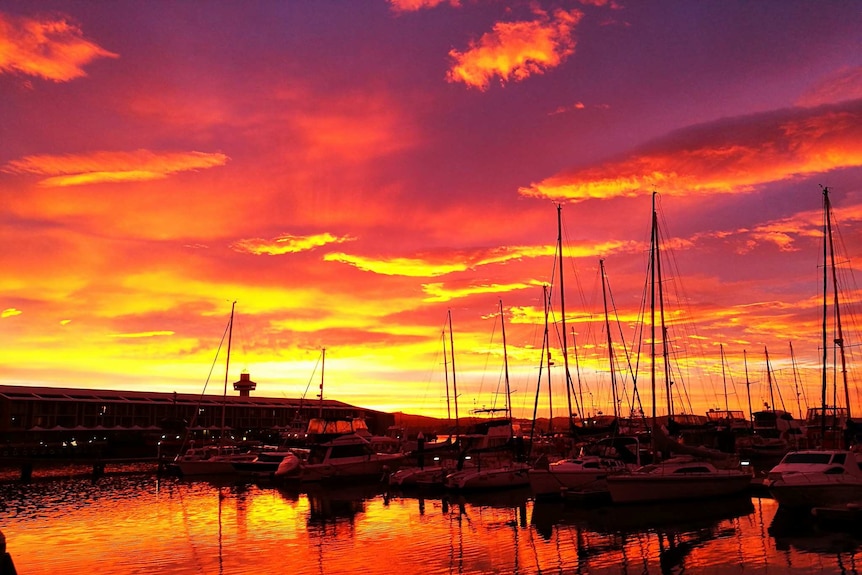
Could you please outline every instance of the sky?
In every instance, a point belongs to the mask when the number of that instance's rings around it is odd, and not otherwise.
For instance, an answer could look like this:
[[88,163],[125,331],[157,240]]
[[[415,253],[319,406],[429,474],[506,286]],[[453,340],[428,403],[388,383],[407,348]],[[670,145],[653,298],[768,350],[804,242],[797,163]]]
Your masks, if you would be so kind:
[[[474,0],[6,2],[0,9],[0,384],[219,394],[245,371],[258,384],[254,395],[312,399],[322,395],[366,408],[445,417],[510,406],[517,417],[548,415],[614,413],[613,381],[618,412],[705,413],[709,408],[756,410],[767,404],[798,415],[821,404],[824,261],[824,187],[829,189],[851,407],[862,409],[853,374],[856,289],[852,265],[862,259],[862,10],[858,1],[606,0],[505,2]],[[649,270],[653,208],[659,225],[661,292],[667,336],[657,327],[657,391],[653,400]],[[835,356],[834,296],[827,289],[828,361]],[[828,369],[827,403],[846,404],[842,386]],[[566,396],[565,362],[576,393]],[[543,349],[546,322],[553,367]],[[227,329],[234,301],[229,363]]]

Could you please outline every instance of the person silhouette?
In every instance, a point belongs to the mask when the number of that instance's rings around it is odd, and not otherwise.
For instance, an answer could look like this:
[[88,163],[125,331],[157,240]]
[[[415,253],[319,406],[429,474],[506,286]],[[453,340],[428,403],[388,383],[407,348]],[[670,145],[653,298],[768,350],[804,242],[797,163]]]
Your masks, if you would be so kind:
[[17,575],[17,572],[10,554],[6,550],[6,540],[4,534],[0,530],[0,575]]

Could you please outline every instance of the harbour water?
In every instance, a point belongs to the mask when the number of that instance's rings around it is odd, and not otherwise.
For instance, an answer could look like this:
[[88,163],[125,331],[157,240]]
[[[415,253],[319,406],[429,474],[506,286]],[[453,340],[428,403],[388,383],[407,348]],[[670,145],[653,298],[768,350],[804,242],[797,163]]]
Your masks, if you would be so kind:
[[24,484],[10,479],[0,482],[0,526],[20,575],[90,573],[109,574],[248,574],[271,573],[308,574],[489,574],[493,573],[538,574],[551,573],[647,575],[658,574],[822,574],[855,573],[862,558],[862,535],[816,524],[807,516],[786,516],[769,497],[749,496],[727,500],[665,505],[584,508],[573,503],[533,502],[528,489],[469,496],[389,492],[380,484],[286,489],[263,483],[223,480],[187,480],[131,470],[122,474],[109,473],[96,479],[62,472]]

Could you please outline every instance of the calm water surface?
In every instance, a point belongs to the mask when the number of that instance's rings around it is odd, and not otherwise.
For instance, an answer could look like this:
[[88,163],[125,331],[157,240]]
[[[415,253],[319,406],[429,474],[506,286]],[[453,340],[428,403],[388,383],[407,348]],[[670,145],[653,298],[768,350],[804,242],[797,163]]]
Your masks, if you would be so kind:
[[818,574],[857,573],[857,562],[862,563],[862,535],[825,529],[804,517],[791,517],[778,512],[777,505],[769,498],[748,498],[681,505],[607,507],[587,509],[571,504],[534,503],[526,490],[467,497],[384,492],[378,485],[292,490],[265,484],[181,480],[141,473],[105,476],[97,480],[78,477],[40,478],[29,484],[0,482],[0,524],[20,575],[79,573],[118,574],[338,574],[342,573],[385,574],[577,573],[586,574]]

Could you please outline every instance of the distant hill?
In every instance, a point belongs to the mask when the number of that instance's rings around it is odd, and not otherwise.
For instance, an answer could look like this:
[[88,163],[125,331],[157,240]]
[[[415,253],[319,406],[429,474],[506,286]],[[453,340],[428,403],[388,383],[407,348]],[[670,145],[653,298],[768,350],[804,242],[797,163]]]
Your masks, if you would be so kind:
[[[454,420],[441,419],[425,416],[408,414],[401,412],[395,412],[395,425],[404,428],[410,436],[421,431],[425,434],[445,435],[454,429]],[[554,430],[563,431],[569,427],[566,418],[554,418]],[[487,418],[470,417],[460,418],[460,426],[465,427]],[[538,418],[536,422],[536,428],[543,431],[548,429],[548,418]],[[531,427],[531,421],[526,419],[515,419],[525,431]]]

